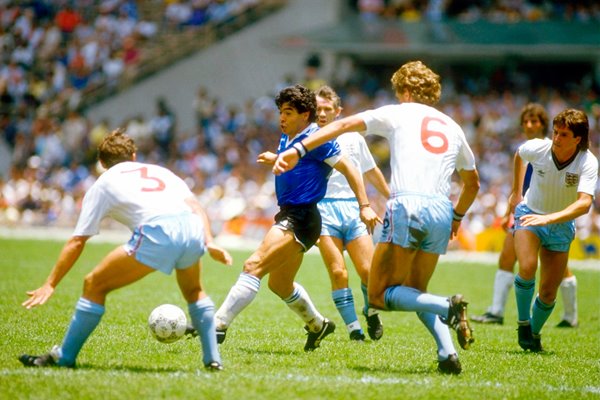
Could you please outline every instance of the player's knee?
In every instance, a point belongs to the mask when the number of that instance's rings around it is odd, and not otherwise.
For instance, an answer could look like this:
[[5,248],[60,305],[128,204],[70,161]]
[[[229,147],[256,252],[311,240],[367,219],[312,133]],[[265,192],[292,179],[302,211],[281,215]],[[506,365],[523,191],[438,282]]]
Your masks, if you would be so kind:
[[331,268],[331,276],[333,281],[336,286],[343,287],[347,287],[348,283],[348,273],[346,269],[342,266],[340,265],[332,265]]
[[195,286],[187,287],[180,287],[181,292],[183,296],[187,303],[193,303],[201,299],[202,295],[202,290],[200,286],[198,285],[193,285]]
[[377,309],[384,310],[385,308],[385,304],[384,297],[383,293],[377,293],[369,292],[368,295],[369,307]]
[[539,289],[539,293],[538,295],[541,301],[545,304],[552,304],[555,302],[557,294],[556,292],[557,291],[550,288],[540,287]]
[[85,298],[91,299],[104,298],[110,290],[101,282],[93,272],[88,273],[84,279],[83,290],[83,294]]

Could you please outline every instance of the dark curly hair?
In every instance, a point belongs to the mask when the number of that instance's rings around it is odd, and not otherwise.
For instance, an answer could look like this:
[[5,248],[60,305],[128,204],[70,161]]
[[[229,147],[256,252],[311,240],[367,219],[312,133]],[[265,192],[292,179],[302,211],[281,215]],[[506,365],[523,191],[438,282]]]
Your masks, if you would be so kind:
[[286,103],[295,109],[299,113],[309,112],[309,122],[314,122],[316,118],[316,109],[317,105],[315,93],[309,89],[301,85],[297,84],[298,85],[287,87],[281,90],[274,100],[279,110]]

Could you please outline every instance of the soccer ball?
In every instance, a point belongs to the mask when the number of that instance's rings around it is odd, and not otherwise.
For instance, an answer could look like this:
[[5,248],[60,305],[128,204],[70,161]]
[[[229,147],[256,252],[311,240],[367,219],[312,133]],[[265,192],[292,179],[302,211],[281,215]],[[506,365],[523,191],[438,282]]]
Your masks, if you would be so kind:
[[148,321],[148,325],[152,334],[159,342],[166,343],[171,343],[180,339],[184,336],[187,326],[187,319],[183,310],[177,306],[170,304],[163,304],[154,309],[149,316]]

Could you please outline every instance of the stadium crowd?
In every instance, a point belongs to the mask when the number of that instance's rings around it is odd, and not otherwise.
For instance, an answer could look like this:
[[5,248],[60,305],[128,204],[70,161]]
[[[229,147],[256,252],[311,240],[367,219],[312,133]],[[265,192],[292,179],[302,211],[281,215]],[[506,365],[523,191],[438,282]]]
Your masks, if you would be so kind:
[[548,20],[559,20],[596,23],[600,20],[600,3],[590,0],[573,0],[569,1],[561,0],[483,0],[475,1],[453,0],[349,0],[349,4],[359,13],[362,19],[369,21],[378,19],[397,20],[408,22],[423,21],[440,21],[446,19],[457,19],[463,22],[471,22],[482,20],[499,23],[511,23],[524,21],[533,22]]
[[[91,121],[72,103],[63,117],[56,102],[73,102],[80,81],[72,59],[85,66],[88,85],[94,81],[94,72],[103,71],[104,58],[98,56],[125,52],[126,48],[110,48],[115,37],[123,47],[130,35],[152,35],[152,29],[137,18],[136,1],[114,1],[77,3],[76,9],[65,2],[59,12],[41,7],[48,2],[31,1],[29,7],[9,2],[2,6],[0,17],[3,67],[0,71],[0,89],[2,138],[10,147],[12,156],[10,175],[0,179],[0,225],[31,225],[72,226],[77,217],[82,197],[98,175],[95,150],[100,140],[114,127],[123,126],[138,143],[138,160],[163,164],[183,176],[211,215],[214,231],[238,234],[251,238],[261,238],[270,225],[276,209],[273,178],[270,169],[256,163],[257,154],[268,149],[275,150],[279,136],[278,117],[272,94],[295,80],[288,77],[263,97],[248,100],[242,107],[225,104],[200,85],[193,105],[197,121],[196,131],[182,131],[177,124],[177,115],[165,99],[156,98],[156,109],[150,118],[134,114],[125,121]],[[600,96],[592,78],[555,87],[535,84],[534,79],[526,74],[501,74],[480,78],[442,70],[444,94],[439,108],[461,124],[476,155],[482,183],[479,197],[465,220],[463,238],[453,243],[454,247],[475,248],[476,237],[491,227],[497,227],[499,217],[504,213],[511,182],[512,156],[521,139],[518,117],[521,107],[532,100],[543,104],[551,117],[569,106],[585,110],[590,118],[592,149],[596,154],[600,144]],[[395,102],[388,83],[379,81],[366,71],[355,69],[346,74],[347,78],[329,82],[341,95],[345,115]],[[587,217],[578,219],[579,236],[586,237],[600,232],[600,204],[597,197],[595,210]],[[370,147],[385,174],[389,174],[387,145],[371,139]],[[78,14],[76,28],[66,29],[56,22],[61,11]],[[328,80],[318,77],[318,63],[310,68],[311,75],[298,80],[313,88]],[[498,250],[488,243],[483,250]],[[173,2],[195,5],[207,2]],[[77,13],[94,9],[98,14]],[[84,46],[91,42],[95,52]],[[598,246],[589,252],[599,254]],[[92,61],[88,67],[88,50]]]

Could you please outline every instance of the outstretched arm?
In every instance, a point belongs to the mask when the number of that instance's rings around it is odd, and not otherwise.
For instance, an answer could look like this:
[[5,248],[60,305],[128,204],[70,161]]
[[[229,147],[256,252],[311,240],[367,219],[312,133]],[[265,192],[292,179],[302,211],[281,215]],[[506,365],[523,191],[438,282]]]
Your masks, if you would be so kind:
[[357,131],[361,132],[366,130],[366,126],[362,118],[358,117],[356,114],[330,123],[297,144],[298,146],[302,146],[304,150],[299,150],[296,148],[291,148],[279,154],[273,168],[273,174],[279,175],[292,169],[295,167],[301,155],[301,151],[307,152],[333,139],[346,132]]
[[269,151],[267,151],[258,155],[257,159],[257,163],[261,164],[272,165],[274,164],[277,158],[277,154],[274,153]]
[[362,178],[359,172],[346,157],[342,157],[333,167],[345,176],[358,201],[360,209],[360,217],[367,227],[369,233],[372,233],[377,222],[382,223],[381,219],[377,215],[370,206]]
[[36,306],[45,304],[53,294],[56,287],[73,266],[81,254],[84,248],[86,243],[90,236],[72,236],[65,244],[62,249],[56,262],[44,284],[39,288],[27,292],[29,298],[21,304],[28,309],[30,309]]
[[209,254],[213,259],[226,265],[232,265],[233,261],[232,257],[228,251],[214,243],[214,239],[210,227],[210,223],[204,210],[195,197],[190,197],[184,200],[195,214],[199,215],[203,220],[205,240],[206,247]]
[[520,216],[520,226],[541,226],[551,224],[555,224],[570,221],[580,216],[585,214],[590,210],[592,202],[592,197],[590,194],[582,192],[578,192],[576,201],[572,203],[564,209],[553,213],[542,215],[544,214],[531,214]]

